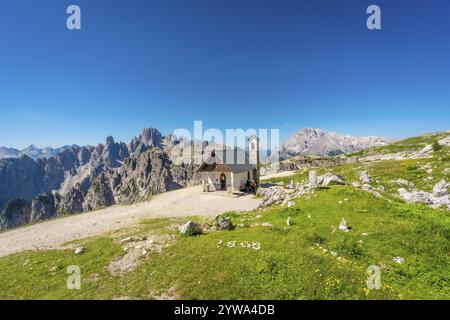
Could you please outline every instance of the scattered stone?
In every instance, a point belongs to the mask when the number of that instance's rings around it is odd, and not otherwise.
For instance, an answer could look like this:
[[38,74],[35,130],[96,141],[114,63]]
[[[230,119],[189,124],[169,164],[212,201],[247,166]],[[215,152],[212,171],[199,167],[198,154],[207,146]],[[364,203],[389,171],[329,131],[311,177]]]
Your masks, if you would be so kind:
[[372,178],[368,173],[367,171],[362,171],[360,174],[360,180],[362,184],[368,184],[372,182]]
[[396,257],[395,258],[394,256],[393,261],[399,264],[403,264],[405,261],[406,260],[402,257],[398,256]]
[[448,183],[444,180],[441,180],[434,186],[433,191],[433,195],[437,197],[441,197],[446,196],[449,194],[448,190],[450,186],[450,183]]
[[236,241],[229,241],[228,243],[227,241],[227,246],[230,248],[235,248],[236,246]]
[[296,204],[292,201],[288,201],[287,206],[287,207],[291,207],[295,205]]
[[235,227],[232,223],[231,219],[227,217],[225,218],[220,215],[217,218],[216,216],[215,225],[218,230],[233,230]]
[[253,242],[252,245],[252,249],[258,251],[261,249],[261,244],[258,242]]
[[327,173],[317,178],[318,182],[319,183],[324,186],[335,185],[345,185],[345,182],[343,177],[332,173]]
[[[447,206],[448,209],[450,209],[450,195],[438,196],[427,192],[421,191],[416,191],[408,192],[402,188],[398,190],[400,197],[404,199],[408,203],[420,203],[428,205],[434,208],[438,208],[442,206]],[[441,194],[442,188],[435,186],[436,190],[436,194]]]
[[75,254],[79,255],[83,254],[86,250],[84,247],[77,247],[74,252]]
[[378,188],[379,191],[385,192],[386,191],[386,187],[385,187],[382,185],[381,184]]
[[244,241],[240,243],[241,247],[246,248],[250,248],[252,246],[249,242],[245,241]]
[[267,222],[263,222],[262,224],[261,222],[261,226],[266,227],[273,227],[273,225],[272,224]]
[[197,223],[192,221],[188,221],[187,223],[183,224],[180,228],[180,232],[182,235],[191,236],[198,235],[202,234],[202,229],[200,225],[200,224]]
[[350,184],[355,188],[360,188],[361,186],[362,185],[358,182],[355,181]]
[[406,187],[411,189],[415,188],[415,187],[414,183],[411,182],[404,179],[397,179],[390,181],[394,184],[396,184],[400,186]]
[[443,172],[445,175],[449,175],[450,173],[450,168],[445,168]]
[[430,194],[426,192],[421,191],[417,191],[407,192],[404,188],[400,188],[398,191],[400,195],[406,202],[411,203],[416,203],[431,204],[430,198]]
[[223,243],[223,241],[221,240],[217,243],[217,247],[221,246]]
[[349,232],[351,229],[351,227],[347,226],[347,221],[343,218],[338,228],[340,228],[338,229],[345,232]]

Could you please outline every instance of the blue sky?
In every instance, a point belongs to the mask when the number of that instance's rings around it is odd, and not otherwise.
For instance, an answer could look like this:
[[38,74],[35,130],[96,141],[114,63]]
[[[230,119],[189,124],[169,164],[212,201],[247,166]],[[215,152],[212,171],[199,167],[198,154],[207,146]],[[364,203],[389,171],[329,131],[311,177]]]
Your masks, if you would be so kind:
[[[317,127],[349,134],[366,135],[373,134],[402,137],[450,128],[450,2],[445,0],[348,1],[168,0],[70,0],[16,0],[12,1],[0,0],[0,145],[22,147],[30,144],[59,146],[66,144],[97,144],[110,135],[127,142],[145,127],[154,126],[166,134],[177,128],[192,129],[194,120],[202,120],[207,128],[279,128],[283,139],[301,127]],[[82,31],[66,30],[66,9],[69,4],[78,4],[82,11]],[[371,4],[378,4],[382,11],[382,31],[369,31],[366,27],[366,8]]]

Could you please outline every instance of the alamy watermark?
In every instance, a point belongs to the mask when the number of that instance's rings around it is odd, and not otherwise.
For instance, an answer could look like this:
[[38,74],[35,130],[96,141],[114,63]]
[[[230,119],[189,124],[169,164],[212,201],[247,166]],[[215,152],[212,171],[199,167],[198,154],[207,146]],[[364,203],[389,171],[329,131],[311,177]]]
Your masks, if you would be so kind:
[[81,30],[81,8],[77,5],[70,5],[69,7],[68,5],[66,12],[69,16],[67,17],[66,24],[67,29],[72,30]]
[[381,270],[380,266],[374,265],[372,265],[367,268],[367,272],[369,276],[367,279],[367,288],[371,290],[380,290],[381,288]]
[[[206,161],[213,153],[217,155],[227,164],[253,164],[261,156],[269,161],[275,170],[279,167],[280,136],[279,129],[256,128],[245,129],[239,128],[222,130],[215,128],[204,129],[202,121],[194,121],[193,131],[182,127],[173,131],[173,133],[180,141],[170,152],[170,157],[175,164],[192,163],[199,165]],[[255,154],[256,151],[259,157],[255,158],[249,157],[249,153]],[[259,138],[251,141],[249,141],[255,137]]]
[[67,268],[67,274],[69,275],[67,279],[67,289],[72,290],[80,290],[81,288],[81,270],[79,266],[77,265],[72,265]]
[[[80,6],[72,4],[67,7],[66,12],[69,16],[67,17],[66,24],[67,29],[72,30],[81,30],[81,10]],[[369,30],[381,30],[381,8],[377,5],[371,5],[367,8],[366,13],[371,15],[367,18],[366,25]]]

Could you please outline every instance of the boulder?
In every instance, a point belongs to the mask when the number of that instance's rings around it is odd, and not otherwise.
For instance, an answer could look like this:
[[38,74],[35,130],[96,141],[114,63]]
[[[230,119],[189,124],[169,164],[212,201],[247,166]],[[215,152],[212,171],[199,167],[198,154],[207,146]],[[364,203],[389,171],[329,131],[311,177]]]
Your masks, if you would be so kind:
[[339,225],[338,229],[345,232],[349,232],[351,229],[351,227],[347,226],[347,221],[343,218]]
[[396,184],[402,187],[406,187],[411,189],[415,188],[415,187],[414,183],[411,182],[404,179],[399,178],[399,179],[394,180],[390,181],[394,184]]
[[432,204],[431,198],[429,193],[422,191],[417,191],[407,192],[404,188],[400,188],[398,191],[400,195],[400,197],[404,199],[406,202],[411,203],[415,203]]
[[215,226],[216,226],[218,230],[233,230],[235,227],[232,222],[230,218],[226,217],[218,216],[215,221]]
[[343,177],[332,173],[327,173],[323,175],[319,177],[318,176],[318,181],[321,185],[325,186],[334,185],[345,185],[345,182]]
[[434,187],[433,190],[433,195],[436,197],[441,197],[446,196],[449,194],[448,190],[450,186],[450,183],[448,183],[444,180],[440,180]]
[[200,224],[197,223],[192,221],[188,221],[180,227],[180,232],[182,235],[191,236],[202,234],[202,229],[200,225]]
[[360,180],[362,184],[368,184],[372,182],[372,178],[368,173],[367,171],[364,171],[360,173]]
[[309,187],[310,189],[314,189],[317,188],[317,183],[318,185],[317,178],[317,172],[315,170],[311,170],[310,172],[309,170]]

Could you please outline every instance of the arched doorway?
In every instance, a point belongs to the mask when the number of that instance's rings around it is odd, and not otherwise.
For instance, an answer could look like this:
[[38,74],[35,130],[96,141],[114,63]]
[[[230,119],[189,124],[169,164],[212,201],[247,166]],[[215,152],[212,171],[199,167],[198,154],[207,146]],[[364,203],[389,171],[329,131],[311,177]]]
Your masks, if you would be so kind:
[[220,176],[220,189],[222,190],[226,190],[226,176],[223,172]]

